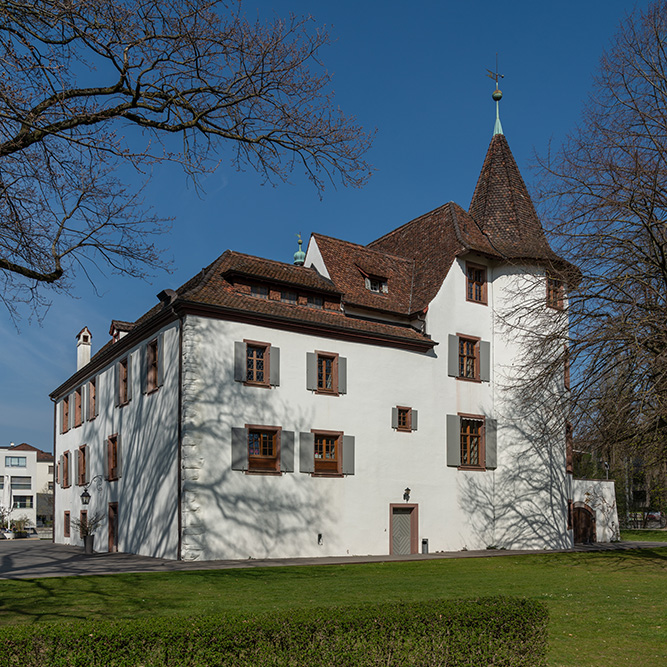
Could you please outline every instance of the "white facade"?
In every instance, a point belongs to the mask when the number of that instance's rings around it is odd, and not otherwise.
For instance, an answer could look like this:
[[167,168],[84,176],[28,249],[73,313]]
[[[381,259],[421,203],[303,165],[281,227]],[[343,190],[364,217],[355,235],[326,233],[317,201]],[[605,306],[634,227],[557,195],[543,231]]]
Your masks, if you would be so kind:
[[615,481],[609,480],[575,479],[573,483],[573,499],[575,508],[582,507],[593,513],[595,517],[595,542],[612,542],[620,540],[620,527],[618,519],[615,489]]

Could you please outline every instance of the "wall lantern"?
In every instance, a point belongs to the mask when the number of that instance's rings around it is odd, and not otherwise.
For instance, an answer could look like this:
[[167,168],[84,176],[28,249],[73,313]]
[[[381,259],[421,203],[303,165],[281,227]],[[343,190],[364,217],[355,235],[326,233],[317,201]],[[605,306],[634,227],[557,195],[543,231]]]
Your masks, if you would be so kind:
[[410,499],[410,496],[411,490],[409,487],[406,487],[404,491],[403,498],[407,503]]
[[98,491],[101,487],[102,475],[96,475],[85,485],[84,490],[80,496],[82,504],[85,506],[89,505],[91,497],[88,491],[88,487],[95,481],[98,480]]

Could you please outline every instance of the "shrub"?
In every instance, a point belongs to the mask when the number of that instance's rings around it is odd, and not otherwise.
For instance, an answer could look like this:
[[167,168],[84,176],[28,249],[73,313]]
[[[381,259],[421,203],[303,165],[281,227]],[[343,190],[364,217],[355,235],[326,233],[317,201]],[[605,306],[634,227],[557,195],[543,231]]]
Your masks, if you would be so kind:
[[438,600],[419,603],[390,603],[291,611],[240,617],[232,616],[142,618],[131,621],[68,623],[3,628],[0,632],[0,665],[29,667],[85,667],[174,666],[294,667],[305,665],[316,667],[364,667],[373,665],[467,667],[497,665],[534,667],[545,664],[547,644],[547,611],[543,604],[522,599],[496,597],[472,600]]

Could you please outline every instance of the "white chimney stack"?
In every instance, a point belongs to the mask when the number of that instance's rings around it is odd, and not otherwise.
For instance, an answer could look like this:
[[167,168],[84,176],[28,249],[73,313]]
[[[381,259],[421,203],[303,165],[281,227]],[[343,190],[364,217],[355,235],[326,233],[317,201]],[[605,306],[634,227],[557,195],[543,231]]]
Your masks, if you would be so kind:
[[81,369],[84,366],[89,363],[91,356],[91,345],[92,335],[86,326],[76,335],[77,343],[77,370]]

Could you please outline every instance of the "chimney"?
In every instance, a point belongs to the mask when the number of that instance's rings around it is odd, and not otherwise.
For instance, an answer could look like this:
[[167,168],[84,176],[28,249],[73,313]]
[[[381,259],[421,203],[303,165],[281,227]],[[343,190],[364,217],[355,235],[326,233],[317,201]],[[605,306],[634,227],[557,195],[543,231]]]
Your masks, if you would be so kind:
[[86,326],[76,335],[77,343],[77,371],[89,363],[91,356],[91,343],[92,335]]

